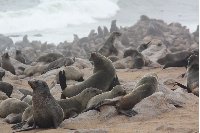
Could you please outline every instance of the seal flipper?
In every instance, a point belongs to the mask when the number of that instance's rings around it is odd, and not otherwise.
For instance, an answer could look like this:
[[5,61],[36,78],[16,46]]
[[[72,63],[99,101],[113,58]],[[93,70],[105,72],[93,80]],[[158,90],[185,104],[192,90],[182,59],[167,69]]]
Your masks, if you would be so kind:
[[139,114],[137,112],[131,109],[129,110],[118,110],[118,113],[122,114],[129,117],[136,116],[134,115]]
[[36,126],[34,122],[33,126],[29,127],[25,127],[24,129],[24,127],[19,130],[15,131],[17,132],[28,131],[35,129],[36,129]]
[[25,121],[23,122],[22,122],[15,124],[12,126],[10,127],[14,130],[21,129],[26,123],[26,121]]
[[59,74],[59,80],[62,91],[63,90],[67,87],[66,80],[65,71],[63,70],[64,71],[60,71]]
[[190,93],[192,92],[189,87],[186,86],[178,82],[175,82],[175,85],[173,86],[177,85],[182,88],[187,90],[189,94]]

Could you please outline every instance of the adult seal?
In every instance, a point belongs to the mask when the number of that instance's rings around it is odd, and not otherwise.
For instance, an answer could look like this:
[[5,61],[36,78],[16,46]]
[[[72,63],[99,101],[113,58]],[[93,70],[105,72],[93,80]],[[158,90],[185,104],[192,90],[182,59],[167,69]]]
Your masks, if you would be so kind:
[[109,99],[105,100],[99,104],[96,108],[97,109],[103,105],[115,105],[116,108],[118,113],[123,114],[130,117],[136,115],[137,113],[136,111],[132,110],[133,107],[143,99],[151,95],[156,91],[158,87],[158,83],[157,76],[156,74],[149,74],[145,76],[144,76],[136,85],[134,90],[130,93],[124,96],[119,98],[120,97],[113,99]]
[[[33,113],[32,117],[30,117],[25,125],[19,130],[21,131],[34,129],[37,125],[40,128],[49,128],[51,127],[56,128],[60,125],[63,120],[64,116],[63,110],[51,94],[48,86],[46,82],[39,80],[30,80],[32,81],[28,81],[28,83],[31,87],[33,90],[32,104],[33,106],[32,111],[33,109]],[[27,126],[29,127],[26,127]]]
[[188,59],[188,62],[186,74],[187,79],[186,83],[187,81],[187,85],[186,86],[180,83],[176,82],[175,81],[175,85],[177,85],[182,88],[187,90],[189,92],[187,93],[192,93],[197,96],[199,96],[199,55],[196,55],[195,54],[191,55]]
[[11,72],[11,73],[15,75],[16,73],[15,74],[15,69],[10,60],[10,57],[8,53],[4,53],[2,56],[2,60],[1,67],[6,70]]
[[112,83],[112,82],[116,75],[116,72],[114,66],[113,66],[111,61],[104,56],[98,53],[91,53],[91,56],[89,60],[93,62],[94,64],[94,66],[93,75],[89,77],[89,78],[84,81],[79,83],[72,86],[68,86],[65,88],[61,86],[66,86],[66,82],[63,82],[62,77],[64,76],[58,75],[60,76],[59,78],[61,87],[63,90],[62,95],[65,97],[70,97],[74,96],[78,94],[85,89],[90,87],[99,89],[103,91],[108,91]]

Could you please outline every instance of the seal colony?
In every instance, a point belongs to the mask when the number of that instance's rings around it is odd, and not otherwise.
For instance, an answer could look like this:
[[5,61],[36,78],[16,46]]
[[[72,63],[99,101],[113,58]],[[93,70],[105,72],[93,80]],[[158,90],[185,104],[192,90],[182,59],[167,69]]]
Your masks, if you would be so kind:
[[[113,120],[123,118],[123,122],[127,121],[135,121],[135,119],[130,119],[126,117],[119,117],[120,114],[130,117],[135,115],[139,115],[138,120],[145,111],[150,114],[156,116],[173,109],[180,108],[185,106],[197,104],[196,100],[199,95],[199,75],[199,63],[198,40],[197,32],[190,34],[186,28],[177,23],[167,24],[160,20],[151,19],[146,16],[141,16],[140,20],[132,27],[117,27],[116,20],[113,20],[109,31],[107,27],[98,26],[96,34],[94,28],[87,37],[80,38],[75,33],[73,42],[62,42],[56,46],[52,44],[44,43],[37,41],[29,41],[28,36],[24,36],[23,40],[14,44],[10,41],[8,42],[16,47],[10,49],[2,43],[2,38],[6,40],[10,40],[7,36],[0,35],[0,45],[5,46],[5,50],[0,50],[2,57],[0,75],[0,117],[2,117],[4,122],[15,124],[11,127],[17,131],[24,131],[39,128],[56,128],[74,120],[78,121],[99,118],[101,123],[111,118],[111,125]],[[166,73],[171,80],[181,82],[173,82],[172,85],[176,85],[184,89],[178,89],[172,92],[170,87],[164,84],[165,76],[160,73]],[[177,78],[167,73],[183,69],[174,67],[186,67],[185,77],[181,78]],[[146,119],[145,113],[142,119]],[[124,73],[128,74],[125,79]],[[155,74],[150,74],[152,70]],[[181,83],[186,80],[186,84]],[[155,65],[158,69],[153,68]],[[113,119],[111,117],[118,117]]]

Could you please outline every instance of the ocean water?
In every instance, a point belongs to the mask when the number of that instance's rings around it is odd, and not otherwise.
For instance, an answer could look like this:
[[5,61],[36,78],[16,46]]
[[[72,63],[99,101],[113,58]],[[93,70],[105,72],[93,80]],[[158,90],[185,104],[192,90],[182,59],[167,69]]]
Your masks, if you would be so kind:
[[[77,34],[81,37],[88,35],[91,29],[96,29],[98,25],[110,27],[110,21],[113,19],[117,19],[118,23],[116,24],[123,26],[130,26],[137,22],[140,16],[144,14],[152,18],[162,19],[168,23],[173,22],[179,22],[185,25],[189,28],[191,32],[195,30],[199,22],[198,17],[199,17],[198,12],[199,7],[198,0],[131,0],[0,0],[0,34],[11,35],[17,36],[12,38],[14,41],[21,40],[23,35],[27,34],[30,40],[40,40],[43,42],[55,43],[57,44],[66,40],[71,42],[73,39],[73,34]],[[36,34],[41,34],[41,37],[33,36]]]

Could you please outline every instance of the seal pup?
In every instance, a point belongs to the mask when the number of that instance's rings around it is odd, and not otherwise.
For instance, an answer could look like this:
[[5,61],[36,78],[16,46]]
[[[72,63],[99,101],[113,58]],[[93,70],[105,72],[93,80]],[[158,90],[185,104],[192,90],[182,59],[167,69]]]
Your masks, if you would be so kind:
[[70,98],[58,100],[58,103],[62,108],[64,112],[64,116],[66,116],[63,118],[67,119],[71,117],[74,117],[81,113],[85,108],[86,110],[86,107],[88,103],[89,100],[93,97],[97,95],[102,93],[102,91],[98,89],[94,88],[86,88],[86,89],[82,91],[82,92],[77,95]]
[[90,99],[87,105],[87,108],[82,112],[85,112],[92,109],[95,109],[96,106],[104,100],[107,99],[112,99],[118,96],[122,96],[126,94],[126,92],[122,86],[120,85],[118,85],[114,87],[111,91],[105,92],[101,94],[97,95]]
[[49,128],[51,127],[56,128],[60,125],[63,120],[64,116],[63,110],[51,94],[48,86],[46,82],[39,80],[31,80],[27,82],[31,87],[33,90],[32,104],[33,106],[33,113],[32,117],[30,117],[26,123],[19,131],[24,131],[34,129],[35,129],[37,125],[40,128]]
[[13,91],[13,86],[10,84],[6,82],[3,82],[2,79],[5,74],[5,71],[0,71],[0,91],[4,92],[8,97],[10,97]]
[[96,109],[100,109],[98,108],[104,105],[114,105],[116,108],[118,113],[120,113],[130,117],[136,115],[137,113],[136,111],[132,110],[133,107],[143,99],[151,95],[157,90],[158,86],[158,78],[156,74],[147,74],[149,75],[145,75],[136,85],[134,90],[130,93],[125,95],[126,96],[118,97],[113,99],[109,99],[105,100],[98,105],[97,104]]
[[18,99],[14,98],[9,98],[5,100],[0,103],[0,117],[3,118],[7,117],[9,114],[14,113],[16,114],[21,113],[29,106],[27,103],[23,102]]
[[58,53],[49,53],[44,55],[43,55],[39,57],[36,61],[37,62],[42,62],[49,63],[63,57],[64,56]]
[[121,33],[119,32],[112,32],[111,34],[105,42],[103,46],[98,50],[99,53],[107,57],[111,55],[118,55],[119,52],[118,51],[114,45],[114,42],[117,37],[121,36]]
[[[70,97],[74,96],[78,94],[85,89],[90,87],[99,89],[103,91],[108,91],[111,84],[113,80],[116,75],[116,72],[114,67],[111,61],[104,56],[98,53],[91,53],[91,56],[89,60],[93,62],[94,66],[93,75],[89,77],[89,78],[84,81],[71,86],[68,86],[63,90],[62,95],[66,97]],[[62,77],[59,77],[59,80],[62,80]],[[66,83],[61,81],[60,83],[64,83],[65,85]],[[62,89],[63,88],[61,84],[60,84]]]
[[199,55],[191,55],[188,60],[188,64],[186,74],[187,80],[186,78],[187,82],[186,80],[187,84],[187,86],[180,84],[182,83],[175,82],[174,86],[175,85],[177,85],[182,88],[187,90],[189,92],[187,93],[192,93],[197,96],[199,96]]
[[13,65],[12,65],[10,61],[10,57],[8,53],[4,53],[2,56],[2,60],[1,67],[6,70],[11,72],[11,73],[15,75],[16,73],[15,74],[15,69]]
[[47,67],[46,69],[45,67],[43,74],[51,70],[59,68],[63,66],[68,66],[72,65],[75,61],[76,60],[71,58],[65,57],[61,58],[60,58],[50,63]]
[[15,59],[20,62],[24,64],[26,63],[25,59],[26,58],[22,55],[21,50],[16,50],[16,52]]

